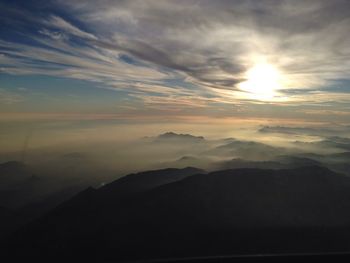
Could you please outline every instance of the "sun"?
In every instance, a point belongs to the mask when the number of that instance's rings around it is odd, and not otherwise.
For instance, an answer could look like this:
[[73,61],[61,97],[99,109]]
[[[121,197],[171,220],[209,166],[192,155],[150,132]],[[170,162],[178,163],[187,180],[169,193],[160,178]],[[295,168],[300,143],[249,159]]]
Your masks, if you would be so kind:
[[243,91],[248,93],[249,98],[261,100],[269,100],[273,99],[276,94],[276,90],[281,89],[281,74],[278,69],[271,64],[264,62],[255,64],[255,65],[247,71],[245,76],[247,80],[239,84],[239,88]]

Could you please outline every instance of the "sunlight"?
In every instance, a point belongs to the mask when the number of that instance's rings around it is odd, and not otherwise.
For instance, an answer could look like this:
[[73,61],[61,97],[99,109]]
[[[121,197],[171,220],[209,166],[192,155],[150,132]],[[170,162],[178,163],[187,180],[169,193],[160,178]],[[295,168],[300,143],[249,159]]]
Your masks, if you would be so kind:
[[259,63],[255,65],[247,71],[246,76],[247,81],[240,83],[239,87],[240,89],[249,93],[249,98],[261,100],[269,100],[273,99],[275,95],[275,91],[281,88],[281,73],[272,65],[268,63],[264,62],[263,63]]

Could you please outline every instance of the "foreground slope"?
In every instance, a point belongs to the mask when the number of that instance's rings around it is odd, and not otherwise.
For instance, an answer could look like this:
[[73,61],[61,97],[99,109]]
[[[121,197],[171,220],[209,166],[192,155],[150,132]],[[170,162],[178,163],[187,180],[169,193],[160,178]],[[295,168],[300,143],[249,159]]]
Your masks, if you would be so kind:
[[7,250],[16,255],[24,255],[38,258],[65,257],[81,259],[109,259],[113,260],[216,255],[255,253],[316,252],[350,250],[350,178],[333,172],[325,168],[312,166],[303,168],[279,170],[239,169],[187,176],[181,180],[125,195],[118,181],[98,190],[90,188],[35,222],[22,229],[6,241]]

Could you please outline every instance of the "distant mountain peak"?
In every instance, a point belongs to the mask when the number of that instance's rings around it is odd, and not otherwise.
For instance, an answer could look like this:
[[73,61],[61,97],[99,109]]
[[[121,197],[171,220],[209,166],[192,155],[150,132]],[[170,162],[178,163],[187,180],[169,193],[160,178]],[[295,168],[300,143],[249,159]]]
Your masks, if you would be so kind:
[[184,140],[201,141],[205,140],[203,136],[196,136],[189,134],[180,134],[172,132],[168,132],[158,135],[156,139],[159,140],[165,140],[163,139],[169,140],[167,139],[174,140]]
[[186,161],[197,160],[197,158],[193,156],[186,155],[186,156],[181,157],[176,161]]

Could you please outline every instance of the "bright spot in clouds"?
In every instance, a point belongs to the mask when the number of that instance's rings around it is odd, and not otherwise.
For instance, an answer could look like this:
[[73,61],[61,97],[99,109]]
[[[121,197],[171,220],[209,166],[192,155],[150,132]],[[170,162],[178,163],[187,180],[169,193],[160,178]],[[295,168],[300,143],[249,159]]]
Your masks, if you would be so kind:
[[276,90],[281,89],[281,82],[282,76],[278,69],[271,64],[266,62],[262,62],[256,64],[251,68],[247,71],[246,76],[247,81],[240,83],[239,87],[240,89],[249,93],[248,97],[253,99],[264,100],[271,100],[274,98]]
[[[262,0],[258,1],[196,0],[177,1],[165,0],[160,2],[152,0],[134,1],[121,1],[99,0],[97,6],[94,0],[52,1],[40,7],[39,0],[26,1],[12,0],[0,4],[0,90],[0,111],[6,115],[13,112],[38,112],[38,99],[36,91],[39,83],[47,96],[39,111],[48,112],[54,110],[58,114],[69,112],[100,112],[142,119],[146,116],[151,118],[208,117],[281,117],[309,119],[319,118],[332,119],[330,112],[348,123],[350,114],[350,33],[350,1],[338,0],[280,1]],[[57,94],[73,93],[77,92],[81,106],[77,107],[75,99],[61,101]],[[64,89],[58,83],[56,79],[64,81]],[[19,87],[27,88],[27,92],[19,91]],[[85,91],[92,88],[93,94]]]

